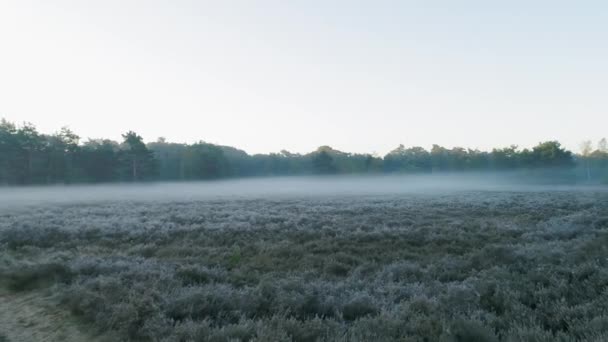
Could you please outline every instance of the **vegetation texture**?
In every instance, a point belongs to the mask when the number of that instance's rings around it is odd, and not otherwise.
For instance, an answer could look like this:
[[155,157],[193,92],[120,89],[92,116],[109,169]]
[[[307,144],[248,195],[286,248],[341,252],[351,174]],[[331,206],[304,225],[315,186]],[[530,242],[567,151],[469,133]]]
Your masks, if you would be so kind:
[[531,149],[519,149],[515,146],[496,149],[488,152],[457,147],[449,149],[434,144],[430,151],[420,147],[407,148],[401,145],[383,157],[366,154],[355,154],[338,151],[328,146],[321,146],[316,151],[306,154],[296,154],[285,151],[278,153],[250,155],[236,148],[200,142],[193,144],[182,144],[170,143],[161,138],[156,142],[145,144],[141,136],[131,131],[124,134],[122,143],[101,139],[81,142],[80,137],[66,128],[52,135],[40,134],[32,124],[25,124],[19,127],[2,119],[0,123],[0,185],[45,184],[156,180],[192,180],[234,177],[331,174],[424,173],[467,171],[524,170],[525,178],[546,178],[545,173],[539,174],[538,170],[552,169],[552,181],[608,183],[608,145],[604,139],[599,142],[596,149],[589,141],[582,144],[580,156],[566,150],[556,140],[540,143]]
[[[112,340],[139,341],[599,341],[608,341],[608,192],[464,192],[440,195],[426,195],[248,200],[222,200],[161,203],[120,202],[91,205],[48,206],[1,213],[0,226],[1,286],[13,296],[30,296],[40,292],[94,332],[113,335]],[[2,331],[9,339],[11,331]]]

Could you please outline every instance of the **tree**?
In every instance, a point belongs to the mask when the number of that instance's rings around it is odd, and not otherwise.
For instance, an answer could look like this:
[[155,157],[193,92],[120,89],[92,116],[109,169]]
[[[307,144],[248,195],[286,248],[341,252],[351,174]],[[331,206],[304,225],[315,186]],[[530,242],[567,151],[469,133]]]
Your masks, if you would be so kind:
[[335,173],[336,169],[333,159],[327,151],[322,150],[314,155],[312,159],[313,171],[318,174],[330,174]]
[[597,150],[592,153],[591,158],[594,164],[594,167],[601,176],[599,177],[603,182],[608,183],[608,143],[605,137],[598,142]]
[[432,169],[434,173],[434,171],[443,171],[448,170],[448,163],[449,153],[447,149],[441,146],[434,144],[432,147],[430,152]]
[[432,164],[431,163],[431,157],[428,151],[423,148],[418,146],[407,148],[400,144],[398,147],[387,154],[384,158],[384,170],[388,172],[427,172],[431,171]]
[[160,138],[155,142],[147,144],[147,147],[153,152],[158,164],[158,176],[164,180],[181,180],[185,179],[184,160],[185,151],[189,147],[184,144],[168,143],[164,138]]
[[518,150],[517,146],[495,149],[490,152],[454,147],[450,149],[434,144],[430,152],[421,147],[405,148],[402,144],[383,158],[368,154],[346,153],[324,145],[309,154],[291,153],[283,150],[279,153],[251,155],[239,149],[202,142],[191,144],[169,143],[163,138],[146,145],[141,136],[131,131],[124,134],[122,143],[106,140],[90,140],[81,145],[79,137],[67,128],[63,128],[58,132],[51,135],[40,134],[32,124],[23,124],[20,128],[5,120],[0,120],[0,185],[66,182],[106,182],[124,180],[138,181],[154,177],[163,180],[194,179],[210,179],[230,177],[311,174],[390,172],[413,172],[458,171],[525,168],[528,176],[540,176],[543,180],[572,181],[577,175],[571,167],[577,165],[585,168],[587,180],[592,176],[608,181],[608,145],[605,138],[599,142],[596,150],[591,152],[590,142],[583,143],[579,158],[573,158],[572,152],[566,150],[556,141],[543,142],[531,149]]
[[229,164],[222,151],[218,146],[201,142],[199,142],[188,147],[182,157],[184,158],[184,171],[186,179],[215,179],[228,176],[229,174]]
[[74,161],[76,155],[80,149],[79,142],[80,138],[69,129],[67,127],[63,127],[60,131],[51,136],[46,137],[46,151],[48,167],[46,174],[47,183],[53,183],[61,181],[65,183],[69,183],[75,180]]
[[607,138],[603,138],[598,142],[598,146],[597,150],[602,153],[608,153],[608,143],[606,139]]
[[77,154],[80,150],[80,137],[68,128],[66,127],[62,127],[59,132],[59,136],[63,143],[65,148],[66,175],[66,181],[69,182],[73,181],[75,177],[75,159]]
[[589,140],[587,140],[582,142],[580,146],[581,152],[581,154],[584,160],[585,164],[587,178],[587,182],[591,180],[590,163],[590,158],[591,154],[593,151],[592,142]]
[[534,166],[539,167],[566,167],[566,168],[574,166],[574,162],[572,152],[568,151],[561,147],[560,143],[556,141],[546,141],[548,142],[543,142],[534,147],[531,153],[534,162]]
[[19,158],[20,148],[16,135],[17,131],[15,125],[3,119],[0,122],[0,184],[13,184],[17,182],[19,173],[17,166],[17,162]]
[[89,140],[82,145],[80,160],[80,164],[83,169],[86,181],[98,183],[101,182],[109,182],[117,180],[120,166],[119,151],[119,147],[118,143],[108,140]]
[[501,149],[493,149],[490,157],[493,164],[495,168],[500,169],[513,169],[519,166],[520,162],[519,157],[518,146],[512,145]]
[[125,168],[130,170],[130,177],[133,182],[147,178],[152,175],[155,165],[155,161],[152,152],[148,149],[143,141],[143,138],[134,132],[130,131],[122,135],[123,139],[123,160],[125,163]]
[[19,183],[24,184],[29,184],[43,181],[44,179],[43,172],[40,172],[45,168],[40,165],[44,163],[41,153],[44,146],[43,142],[43,138],[39,133],[34,125],[30,123],[24,123],[16,132],[16,137],[19,147],[19,159],[18,161]]

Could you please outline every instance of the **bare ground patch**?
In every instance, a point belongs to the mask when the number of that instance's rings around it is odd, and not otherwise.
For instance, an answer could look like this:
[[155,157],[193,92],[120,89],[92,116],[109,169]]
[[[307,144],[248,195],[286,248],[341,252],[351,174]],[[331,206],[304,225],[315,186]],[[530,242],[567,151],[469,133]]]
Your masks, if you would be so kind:
[[38,292],[28,293],[0,293],[0,341],[7,342],[29,341],[46,342],[68,342],[101,341],[101,339],[88,333],[73,320],[66,311],[54,306],[50,298]]

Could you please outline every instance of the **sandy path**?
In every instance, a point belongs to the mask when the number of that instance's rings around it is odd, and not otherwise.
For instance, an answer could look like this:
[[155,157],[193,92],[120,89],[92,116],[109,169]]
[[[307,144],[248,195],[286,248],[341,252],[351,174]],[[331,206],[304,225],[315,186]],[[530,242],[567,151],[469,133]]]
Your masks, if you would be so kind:
[[[53,306],[50,300],[46,297],[37,292],[12,294],[0,292],[0,341],[16,342],[23,341],[33,342],[34,341],[45,342],[66,341],[64,342],[89,341],[99,341],[99,339],[89,335],[85,332],[81,330],[75,325],[66,312]],[[1,340],[4,336],[5,341]]]

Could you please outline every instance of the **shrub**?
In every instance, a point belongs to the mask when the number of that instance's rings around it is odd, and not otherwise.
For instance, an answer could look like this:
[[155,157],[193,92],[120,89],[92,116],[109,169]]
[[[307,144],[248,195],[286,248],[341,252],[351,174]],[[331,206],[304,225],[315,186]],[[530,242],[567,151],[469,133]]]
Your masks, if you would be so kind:
[[[593,342],[606,341],[608,330],[606,286],[608,282],[607,233],[608,192],[535,192],[531,191],[412,195],[407,197],[330,198],[266,200],[229,200],[156,203],[120,202],[86,206],[65,206],[5,215],[0,222],[0,264],[2,285],[14,290],[43,289],[89,328],[117,337],[109,340],[166,342],[247,340],[256,341],[498,341],[530,341]],[[175,214],[183,220],[170,219]]]
[[0,274],[9,289],[13,291],[26,291],[49,286],[58,283],[69,283],[73,276],[71,270],[63,264],[53,263],[49,263],[47,264],[43,264],[21,267],[16,267],[10,270],[0,272]]
[[187,319],[196,321],[206,319],[217,320],[223,322],[233,322],[240,317],[239,309],[246,309],[240,305],[242,302],[241,293],[225,285],[219,286],[208,286],[197,288],[187,288],[173,295],[165,306],[167,316],[175,320],[179,321]]
[[208,283],[214,280],[215,277],[207,268],[198,266],[184,266],[176,271],[176,277],[182,281],[185,286],[196,285],[200,285]]
[[495,334],[481,323],[476,321],[460,319],[452,323],[452,324],[448,332],[446,332],[442,338],[443,341],[448,342],[497,342],[499,341]]
[[343,277],[347,276],[350,270],[350,266],[341,262],[333,260],[330,260],[325,266],[325,272],[330,275],[338,277]]
[[342,309],[342,314],[344,318],[349,321],[353,321],[359,318],[367,316],[372,316],[378,314],[379,310],[374,303],[372,298],[366,295],[361,295],[363,296],[358,296],[350,300]]
[[31,246],[43,248],[49,248],[65,242],[70,239],[69,233],[58,228],[54,227],[34,227],[25,225],[25,226],[19,225],[0,232],[0,244],[5,243],[9,249],[15,249],[27,246]]

